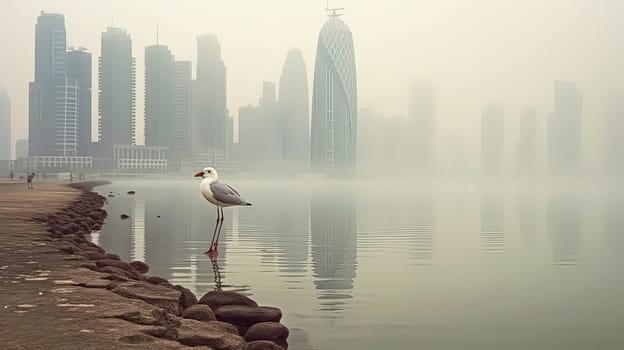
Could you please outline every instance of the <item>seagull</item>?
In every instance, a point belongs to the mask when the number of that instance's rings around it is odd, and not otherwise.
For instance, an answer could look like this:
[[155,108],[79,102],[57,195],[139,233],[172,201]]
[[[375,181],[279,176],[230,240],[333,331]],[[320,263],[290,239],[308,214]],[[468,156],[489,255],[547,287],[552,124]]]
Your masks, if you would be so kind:
[[206,253],[211,257],[217,255],[218,240],[223,221],[223,207],[238,206],[252,206],[252,204],[240,196],[239,192],[229,185],[218,180],[218,173],[213,167],[205,167],[203,171],[197,172],[194,176],[203,178],[200,184],[200,192],[205,199],[217,207],[217,221],[213,235],[210,249]]

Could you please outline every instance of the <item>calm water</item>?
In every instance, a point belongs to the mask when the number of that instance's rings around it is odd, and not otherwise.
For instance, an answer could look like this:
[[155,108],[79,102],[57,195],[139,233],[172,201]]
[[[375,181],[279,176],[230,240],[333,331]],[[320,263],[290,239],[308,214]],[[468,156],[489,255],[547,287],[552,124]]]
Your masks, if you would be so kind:
[[[545,185],[479,186],[448,184],[421,187],[407,183],[362,182],[353,184],[327,182],[321,185],[295,183],[230,181],[254,206],[250,208],[226,209],[217,267],[203,254],[209,247],[217,211],[199,196],[198,181],[147,181],[119,181],[97,189],[104,194],[115,192],[107,207],[110,215],[101,233],[93,236],[98,243],[125,259],[146,261],[154,273],[189,288],[199,295],[218,287],[250,293],[260,304],[279,306],[284,312],[284,322],[292,329],[303,329],[314,349],[624,349],[624,190],[583,186],[570,189]],[[130,214],[130,219],[120,220],[121,213]],[[136,190],[136,196],[125,195],[128,190]]]

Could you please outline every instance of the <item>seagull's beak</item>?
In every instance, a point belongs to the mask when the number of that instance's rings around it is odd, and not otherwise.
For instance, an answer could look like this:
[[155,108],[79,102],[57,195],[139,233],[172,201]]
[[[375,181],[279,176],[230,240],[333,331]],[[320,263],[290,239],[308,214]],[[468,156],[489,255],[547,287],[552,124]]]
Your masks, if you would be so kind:
[[199,172],[195,174],[194,177],[203,177],[204,173],[205,172]]

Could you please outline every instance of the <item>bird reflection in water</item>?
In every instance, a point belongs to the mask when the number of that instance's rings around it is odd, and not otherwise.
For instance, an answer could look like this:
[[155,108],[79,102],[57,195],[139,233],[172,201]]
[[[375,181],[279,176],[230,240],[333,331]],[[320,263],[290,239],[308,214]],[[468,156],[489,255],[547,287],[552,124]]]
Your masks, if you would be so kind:
[[217,259],[218,252],[216,252],[217,254],[215,255],[208,252],[204,253],[210,258],[212,266],[214,278],[215,286],[214,290],[219,291],[223,290],[222,289],[222,283],[221,274]]

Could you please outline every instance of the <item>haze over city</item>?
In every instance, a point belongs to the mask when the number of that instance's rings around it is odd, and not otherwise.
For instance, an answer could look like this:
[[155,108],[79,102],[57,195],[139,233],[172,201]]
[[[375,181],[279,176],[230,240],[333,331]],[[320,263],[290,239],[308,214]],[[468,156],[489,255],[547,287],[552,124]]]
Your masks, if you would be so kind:
[[0,0],[0,195],[0,349],[71,349],[86,345],[94,349],[206,347],[217,350],[425,349],[546,350],[624,349],[624,185],[624,0],[302,0],[31,0]]
[[[460,160],[474,165],[479,159],[481,112],[488,105],[501,105],[504,109],[506,158],[514,159],[519,117],[526,106],[535,106],[537,110],[540,158],[544,160],[546,119],[553,110],[553,80],[572,81],[583,93],[582,121],[583,161],[586,167],[599,166],[602,147],[603,120],[610,102],[624,90],[620,64],[624,59],[624,43],[617,38],[624,26],[618,18],[624,10],[621,1],[533,1],[516,2],[454,0],[442,3],[434,1],[331,1],[329,6],[346,7],[343,18],[353,33],[358,83],[358,111],[369,110],[386,118],[408,116],[410,82],[415,78],[427,81],[435,88],[436,158],[443,164]],[[8,2],[4,4],[0,29],[9,34],[0,38],[0,44],[10,49],[0,57],[0,84],[6,88],[11,102],[13,148],[17,139],[27,138],[28,82],[33,79],[34,55],[34,24],[41,11],[64,14],[68,47],[85,47],[93,56],[92,138],[97,141],[97,59],[100,55],[100,36],[111,25],[125,28],[132,39],[132,56],[136,58],[136,143],[143,144],[144,47],[155,44],[158,25],[158,42],[169,47],[176,60],[192,60],[194,76],[197,57],[197,36],[205,34],[217,35],[227,72],[227,109],[237,122],[239,107],[256,104],[262,93],[262,81],[278,82],[287,52],[292,48],[301,49],[306,64],[309,96],[311,101],[318,30],[326,20],[325,1],[292,2],[271,0],[260,3],[247,1],[188,1],[181,3],[166,1],[102,2],[48,1]]]

